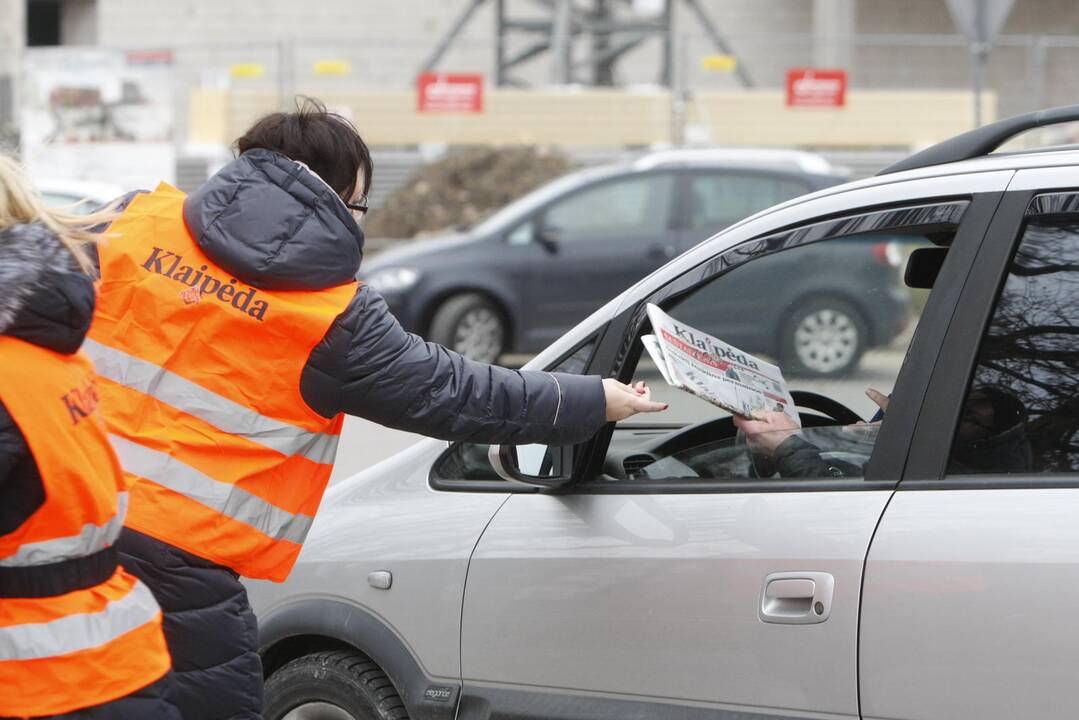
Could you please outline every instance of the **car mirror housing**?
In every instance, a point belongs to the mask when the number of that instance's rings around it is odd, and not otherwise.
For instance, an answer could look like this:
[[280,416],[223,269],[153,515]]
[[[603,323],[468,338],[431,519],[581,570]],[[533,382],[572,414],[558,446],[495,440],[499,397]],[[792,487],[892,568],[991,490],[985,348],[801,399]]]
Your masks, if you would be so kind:
[[543,224],[538,230],[535,236],[536,240],[547,250],[552,253],[556,253],[559,248],[559,244],[562,237],[562,230],[559,226]]
[[908,260],[904,275],[904,282],[909,287],[919,289],[931,289],[943,264],[949,249],[945,247],[917,248],[911,254]]
[[561,487],[572,479],[568,473],[563,473],[563,468],[572,468],[572,447],[533,445],[516,446],[494,444],[489,447],[488,459],[497,475],[506,481],[533,486],[551,488]]

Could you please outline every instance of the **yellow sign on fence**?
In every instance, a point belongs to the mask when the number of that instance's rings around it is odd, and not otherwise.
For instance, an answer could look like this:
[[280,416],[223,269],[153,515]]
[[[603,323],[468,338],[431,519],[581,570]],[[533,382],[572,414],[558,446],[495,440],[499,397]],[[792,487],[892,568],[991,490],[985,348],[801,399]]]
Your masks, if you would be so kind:
[[239,63],[231,66],[230,71],[230,76],[238,78],[262,78],[265,74],[265,67],[260,63]]
[[333,59],[325,59],[316,61],[313,66],[313,70],[316,75],[348,75],[350,72],[350,64],[347,60]]
[[710,54],[702,57],[702,68],[705,70],[721,72],[732,72],[737,68],[738,62],[737,57],[729,54]]

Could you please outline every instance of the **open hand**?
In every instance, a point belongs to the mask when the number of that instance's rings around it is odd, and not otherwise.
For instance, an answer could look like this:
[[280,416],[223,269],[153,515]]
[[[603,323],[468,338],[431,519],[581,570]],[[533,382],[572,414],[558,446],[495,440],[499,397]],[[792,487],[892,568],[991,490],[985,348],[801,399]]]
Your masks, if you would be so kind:
[[641,412],[656,412],[668,409],[668,404],[652,401],[650,390],[645,383],[641,381],[631,386],[610,378],[602,380],[606,402],[606,421],[620,421]]

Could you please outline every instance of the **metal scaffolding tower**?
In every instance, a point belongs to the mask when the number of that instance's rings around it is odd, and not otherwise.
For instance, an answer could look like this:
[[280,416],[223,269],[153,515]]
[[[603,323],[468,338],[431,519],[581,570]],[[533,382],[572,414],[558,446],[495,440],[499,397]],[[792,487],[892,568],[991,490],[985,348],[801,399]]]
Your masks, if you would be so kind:
[[[674,7],[680,4],[687,8],[720,53],[733,55],[731,48],[698,0],[661,0],[659,12],[645,18],[624,10],[634,4],[631,0],[531,0],[534,16],[510,15],[508,0],[469,0],[467,5],[421,67],[422,72],[433,72],[480,8],[490,4],[494,5],[496,33],[494,86],[527,86],[525,82],[513,76],[512,71],[524,63],[548,52],[551,60],[550,81],[555,84],[583,84],[597,86],[612,86],[616,84],[616,67],[621,58],[647,41],[658,38],[662,42],[663,52],[657,83],[667,87],[674,85]],[[745,88],[755,85],[740,61],[734,71]],[[574,57],[575,41],[580,38],[588,39],[587,50],[583,57]]]

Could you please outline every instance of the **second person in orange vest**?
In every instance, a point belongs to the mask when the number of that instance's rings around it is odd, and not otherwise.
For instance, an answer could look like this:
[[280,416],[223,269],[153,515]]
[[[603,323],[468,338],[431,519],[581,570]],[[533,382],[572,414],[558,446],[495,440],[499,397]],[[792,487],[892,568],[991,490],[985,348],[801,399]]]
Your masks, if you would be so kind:
[[88,720],[180,720],[180,713],[171,700],[170,659],[162,629],[162,613],[149,589],[120,566],[115,543],[121,532],[127,495],[123,474],[105,431],[92,364],[79,350],[90,323],[95,295],[82,243],[93,238],[85,225],[107,219],[102,215],[80,217],[46,209],[13,161],[0,155],[0,716]]
[[151,587],[161,605],[186,719],[259,718],[262,688],[255,621],[238,576],[282,581],[287,577],[316,512],[332,468],[344,413],[434,437],[477,442],[571,444],[585,440],[609,421],[665,407],[650,400],[646,390],[595,377],[517,371],[476,363],[403,331],[377,292],[355,281],[364,245],[359,223],[372,177],[371,158],[363,141],[349,122],[310,102],[298,112],[264,117],[236,142],[240,155],[189,197],[167,185],[133,199],[99,248],[101,279],[98,305],[87,348],[100,374],[110,433],[131,485],[130,510],[120,545],[126,564]]

